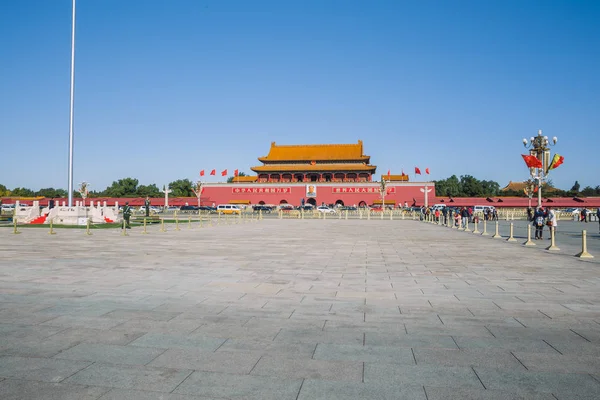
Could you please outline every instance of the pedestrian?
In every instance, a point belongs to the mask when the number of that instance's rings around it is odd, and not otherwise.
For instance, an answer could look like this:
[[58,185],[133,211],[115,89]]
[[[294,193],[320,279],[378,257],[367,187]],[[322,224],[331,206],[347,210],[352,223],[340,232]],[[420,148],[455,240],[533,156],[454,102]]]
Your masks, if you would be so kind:
[[145,207],[145,216],[148,217],[149,217],[150,209],[150,201],[149,196],[147,196],[144,203]]
[[581,221],[587,223],[588,221],[588,220],[587,216],[588,212],[586,208],[583,208],[581,212]]
[[130,218],[132,214],[132,210],[130,206],[129,207],[129,202],[126,202],[124,207],[123,208],[123,215],[127,229],[131,229],[130,224]]
[[599,223],[599,233],[600,231],[600,207],[598,207],[596,212],[596,216],[597,220]]
[[551,235],[553,234],[552,232],[556,233],[557,227],[557,219],[555,211],[550,207],[547,207],[547,224],[549,228]]
[[461,210],[460,215],[461,213],[461,219],[462,227],[465,229],[470,218],[470,214],[468,209],[465,207],[464,206]]
[[543,238],[544,215],[544,211],[540,206],[535,212],[533,216],[533,224],[535,228],[535,239],[540,240],[544,239]]

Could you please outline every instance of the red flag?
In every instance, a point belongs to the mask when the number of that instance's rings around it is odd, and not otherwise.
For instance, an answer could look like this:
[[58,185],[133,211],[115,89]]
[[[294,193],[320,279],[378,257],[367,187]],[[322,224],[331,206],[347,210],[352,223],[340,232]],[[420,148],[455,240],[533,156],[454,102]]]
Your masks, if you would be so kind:
[[402,168],[402,176],[405,176],[406,175],[403,170]]
[[421,172],[419,168],[417,167],[415,167],[415,174],[421,174]]
[[536,156],[532,155],[522,155],[523,158],[526,164],[529,168],[542,168],[542,163]]
[[239,174],[239,173],[238,169],[235,169],[234,171],[234,175],[236,178]]
[[390,179],[391,181],[391,170],[388,169],[387,176],[389,181]]
[[212,176],[216,175],[216,171],[217,170],[213,169],[210,174]]
[[200,171],[200,176],[204,176],[205,175],[205,171],[203,170]]
[[426,174],[430,174],[429,169],[430,168],[426,168],[425,170]]
[[226,176],[227,174],[227,169],[226,169],[222,171],[221,174],[222,176]]

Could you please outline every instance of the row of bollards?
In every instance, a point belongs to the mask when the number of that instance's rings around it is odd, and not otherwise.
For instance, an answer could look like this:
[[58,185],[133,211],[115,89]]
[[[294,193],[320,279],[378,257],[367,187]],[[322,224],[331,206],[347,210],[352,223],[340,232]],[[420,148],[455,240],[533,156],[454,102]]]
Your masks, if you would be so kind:
[[[483,220],[483,232],[479,231],[478,226],[479,222],[476,218],[473,223],[474,227],[472,231],[469,227],[469,222],[467,219],[462,225],[454,225],[452,215],[446,217],[439,216],[436,220],[432,214],[423,217],[424,222],[435,224],[446,227],[464,231],[483,236],[489,236],[487,229],[487,220]],[[587,230],[582,230],[582,250],[575,256],[579,258],[591,258],[595,257],[587,251]],[[550,245],[545,249],[552,252],[557,252],[561,250],[556,243],[555,227],[551,227],[550,232]],[[532,226],[527,224],[527,239],[523,244],[524,246],[531,247],[536,246],[536,244],[531,237]],[[510,222],[509,229],[509,237],[505,240],[512,243],[517,241],[514,236],[514,226],[513,222]],[[502,237],[499,233],[499,222],[495,220],[495,232],[492,238],[497,239],[502,239]],[[446,222],[442,222],[445,217]]]

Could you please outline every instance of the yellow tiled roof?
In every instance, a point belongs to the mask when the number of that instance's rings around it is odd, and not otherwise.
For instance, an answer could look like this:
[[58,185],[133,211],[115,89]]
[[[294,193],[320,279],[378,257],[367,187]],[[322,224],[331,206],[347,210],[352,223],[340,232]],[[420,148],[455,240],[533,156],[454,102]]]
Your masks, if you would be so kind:
[[257,176],[239,176],[233,178],[233,183],[243,182],[245,183],[250,182],[254,182],[257,180]]
[[252,171],[259,172],[274,172],[297,171],[357,171],[374,172],[377,167],[373,165],[357,164],[318,164],[312,165],[304,164],[300,165],[278,164],[274,165],[270,165],[256,166],[251,168]]
[[404,174],[405,175],[393,175],[393,174],[389,176],[387,174],[385,175],[381,175],[381,179],[383,180],[384,179],[387,181],[409,181],[409,179],[408,175]]
[[367,160],[371,157],[363,154],[363,144],[360,139],[357,144],[327,144],[305,145],[278,145],[274,142],[271,143],[271,147],[269,153],[266,157],[260,157],[258,161],[294,161],[298,160],[305,161],[338,160]]

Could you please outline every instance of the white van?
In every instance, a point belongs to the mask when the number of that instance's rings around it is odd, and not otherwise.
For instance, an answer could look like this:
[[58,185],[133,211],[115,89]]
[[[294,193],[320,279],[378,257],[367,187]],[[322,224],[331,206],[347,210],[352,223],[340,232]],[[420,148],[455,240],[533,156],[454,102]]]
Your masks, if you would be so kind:
[[217,206],[217,210],[216,210],[218,214],[241,214],[241,209],[238,205],[226,204],[222,204]]
[[494,210],[495,207],[493,206],[489,206],[477,205],[473,207],[473,213],[481,213],[483,214],[485,209]]

